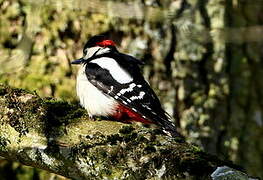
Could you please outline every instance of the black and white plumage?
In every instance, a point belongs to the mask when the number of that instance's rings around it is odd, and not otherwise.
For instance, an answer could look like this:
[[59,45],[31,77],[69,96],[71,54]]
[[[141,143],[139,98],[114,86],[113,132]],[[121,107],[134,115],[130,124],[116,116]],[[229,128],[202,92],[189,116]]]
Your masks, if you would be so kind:
[[118,121],[128,122],[137,121],[144,123],[150,123],[157,124],[170,134],[173,136],[180,136],[177,132],[174,126],[166,112],[162,108],[159,100],[154,92],[141,74],[139,66],[142,62],[131,56],[118,52],[113,41],[105,39],[105,36],[93,36],[86,44],[83,51],[84,56],[80,59],[73,61],[72,64],[82,64],[77,77],[77,94],[80,100],[81,105],[87,110],[90,116],[103,116],[110,117]]

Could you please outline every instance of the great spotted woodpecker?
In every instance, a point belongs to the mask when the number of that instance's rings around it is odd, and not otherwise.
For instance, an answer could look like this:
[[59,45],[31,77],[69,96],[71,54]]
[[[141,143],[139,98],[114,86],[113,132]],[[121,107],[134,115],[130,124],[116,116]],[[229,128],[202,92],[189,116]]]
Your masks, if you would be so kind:
[[85,45],[83,51],[83,57],[72,62],[72,64],[81,64],[77,77],[77,83],[76,87],[78,96],[80,100],[80,104],[86,109],[91,117],[96,116],[103,116],[111,118],[117,121],[126,122],[130,122],[135,121],[147,124],[155,124],[161,127],[165,131],[174,136],[181,136],[176,130],[167,113],[162,108],[159,100],[154,92],[141,74],[139,66],[143,64],[141,61],[129,55],[118,52],[114,42],[101,35],[97,35],[92,37]]

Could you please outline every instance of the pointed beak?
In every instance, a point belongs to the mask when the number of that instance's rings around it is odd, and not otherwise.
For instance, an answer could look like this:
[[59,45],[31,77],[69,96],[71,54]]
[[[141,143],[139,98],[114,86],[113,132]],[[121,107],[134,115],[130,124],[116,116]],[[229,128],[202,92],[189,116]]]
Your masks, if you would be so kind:
[[70,63],[73,64],[80,64],[85,60],[82,58],[74,60]]

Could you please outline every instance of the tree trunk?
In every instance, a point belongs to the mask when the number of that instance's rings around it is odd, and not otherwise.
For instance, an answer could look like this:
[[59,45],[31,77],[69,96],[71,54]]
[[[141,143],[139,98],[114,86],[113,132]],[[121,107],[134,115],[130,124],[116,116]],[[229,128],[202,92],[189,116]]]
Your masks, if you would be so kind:
[[183,129],[188,139],[204,148],[209,153],[216,154],[223,158],[228,158],[243,165],[253,174],[263,178],[263,153],[263,142],[261,138],[263,133],[262,102],[263,93],[262,89],[263,65],[262,61],[263,55],[262,50],[263,46],[262,39],[262,23],[263,1],[252,2],[247,0],[239,1],[182,0],[178,9],[173,9],[172,3],[166,6],[170,13],[168,17],[162,21],[162,25],[155,29],[152,34],[160,34],[159,40],[150,35],[149,48],[151,56],[149,68],[145,70],[151,71],[149,80],[162,97],[162,101],[166,108],[176,119],[175,123]]

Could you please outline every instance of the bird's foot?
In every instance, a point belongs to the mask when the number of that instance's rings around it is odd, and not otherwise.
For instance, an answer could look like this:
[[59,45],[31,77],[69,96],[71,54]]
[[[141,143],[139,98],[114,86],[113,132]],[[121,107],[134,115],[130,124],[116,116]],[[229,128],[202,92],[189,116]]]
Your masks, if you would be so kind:
[[89,119],[93,121],[97,120],[96,119],[96,117],[92,115],[89,114]]
[[93,121],[102,120],[110,120],[110,117],[103,116],[89,115],[89,119]]

